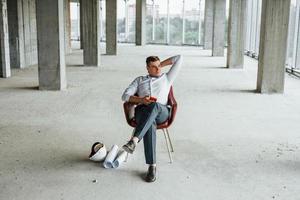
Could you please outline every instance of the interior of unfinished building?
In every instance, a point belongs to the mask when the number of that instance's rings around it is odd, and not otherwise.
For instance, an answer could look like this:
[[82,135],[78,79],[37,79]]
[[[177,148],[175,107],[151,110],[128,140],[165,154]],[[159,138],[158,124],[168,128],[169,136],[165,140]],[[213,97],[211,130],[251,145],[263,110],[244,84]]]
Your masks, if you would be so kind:
[[[155,199],[258,200],[270,199],[299,200],[300,183],[300,0],[0,0],[0,200],[44,200],[135,199],[142,200]],[[181,68],[172,86],[173,94],[176,101],[176,116],[172,106],[172,123],[167,129],[156,129],[156,181],[149,183],[144,180],[149,165],[145,159],[143,142],[135,143],[136,149],[132,155],[121,149],[136,131],[127,120],[124,110],[123,92],[136,77],[147,76],[149,71],[146,57],[158,56],[161,62],[177,55],[181,57]],[[163,75],[168,75],[172,65],[161,68]],[[93,146],[96,142],[102,146],[97,149]],[[105,156],[98,153],[105,148]]]

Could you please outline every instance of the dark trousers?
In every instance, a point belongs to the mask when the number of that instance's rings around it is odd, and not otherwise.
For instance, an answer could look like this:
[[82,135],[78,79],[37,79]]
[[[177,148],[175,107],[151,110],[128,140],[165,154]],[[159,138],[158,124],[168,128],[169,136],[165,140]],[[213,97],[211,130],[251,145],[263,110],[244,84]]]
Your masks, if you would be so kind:
[[146,164],[155,164],[156,162],[156,132],[157,124],[163,123],[164,122],[168,119],[169,113],[168,107],[159,103],[152,103],[148,105],[140,105],[135,108],[135,117],[137,124],[135,131],[133,135],[139,138],[139,142],[142,138],[143,139],[144,145],[144,150],[145,154]]

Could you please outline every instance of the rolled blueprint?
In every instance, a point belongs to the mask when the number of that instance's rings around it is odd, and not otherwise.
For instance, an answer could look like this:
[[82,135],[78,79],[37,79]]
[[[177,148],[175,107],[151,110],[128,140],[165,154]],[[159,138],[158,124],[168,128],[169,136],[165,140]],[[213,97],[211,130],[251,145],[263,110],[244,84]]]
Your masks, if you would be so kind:
[[114,167],[113,163],[118,153],[118,149],[119,149],[117,145],[113,145],[111,148],[111,149],[107,155],[105,161],[104,159],[103,166],[106,168],[112,168]]
[[118,168],[126,159],[127,154],[128,154],[127,152],[123,150],[122,152],[121,150],[117,157],[113,163],[113,168]]

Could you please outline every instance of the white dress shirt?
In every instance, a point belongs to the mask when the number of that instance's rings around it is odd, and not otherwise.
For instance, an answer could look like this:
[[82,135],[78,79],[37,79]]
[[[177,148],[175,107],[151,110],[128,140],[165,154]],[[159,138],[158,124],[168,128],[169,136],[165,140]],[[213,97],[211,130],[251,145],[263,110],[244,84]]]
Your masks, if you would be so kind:
[[167,73],[163,73],[158,77],[153,77],[149,75],[137,77],[128,87],[124,92],[122,96],[122,100],[125,101],[129,101],[130,96],[134,96],[136,94],[140,97],[151,96],[157,98],[157,102],[163,104],[163,105],[167,105],[169,91],[171,86],[173,83],[181,67],[182,59],[182,55],[178,55],[176,56],[171,57],[172,63],[172,65],[170,69]]

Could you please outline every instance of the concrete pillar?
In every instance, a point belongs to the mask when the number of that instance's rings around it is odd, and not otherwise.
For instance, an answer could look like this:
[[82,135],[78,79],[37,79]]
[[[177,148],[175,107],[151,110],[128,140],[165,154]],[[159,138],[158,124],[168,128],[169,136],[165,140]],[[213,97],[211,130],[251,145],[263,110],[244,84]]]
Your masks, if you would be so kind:
[[213,16],[214,4],[214,0],[205,0],[205,4],[204,21],[204,49],[212,49],[212,44],[213,26]]
[[284,90],[284,85],[285,67],[286,55],[287,43],[288,29],[290,6],[290,0],[263,0],[262,3],[261,32],[260,33],[260,42],[259,61],[258,66],[257,87],[257,91],[263,93],[282,93]]
[[106,0],[106,54],[109,55],[116,55],[117,53],[117,0]]
[[145,45],[146,43],[146,0],[136,0],[136,45],[141,46]]
[[99,15],[99,4],[98,0],[83,0],[82,3],[82,11],[83,33],[83,40],[84,44],[83,55],[83,61],[85,66],[100,66],[100,46]]
[[[292,42],[290,39],[289,43],[290,42],[289,46],[290,45],[289,49],[296,49],[294,50],[295,60],[295,67],[299,69],[300,67],[300,18],[297,20],[295,16],[295,19],[291,19],[292,13],[292,9],[290,12],[290,22],[289,27],[291,27],[290,30],[291,31],[293,27],[291,26],[291,22],[294,21],[293,25],[294,24],[297,27],[298,24],[298,30],[296,31],[294,31],[294,39]],[[294,12],[296,12],[296,16],[298,16],[300,15],[300,1],[296,2],[296,5],[294,9]]]
[[227,60],[227,67],[230,68],[243,68],[244,62],[244,45],[245,39],[246,25],[245,27],[246,1],[244,0],[230,0],[229,16],[228,27],[228,39]]
[[23,31],[24,36],[24,40],[25,66],[27,66],[36,65],[38,61],[37,53],[37,35],[36,22],[37,18],[36,13],[36,0],[22,0],[23,17],[23,21],[24,33]]
[[23,18],[22,5],[22,1],[20,0],[9,0],[7,2],[8,18],[9,38],[10,60],[11,68],[24,68],[25,66],[24,42],[23,27]]
[[224,0],[214,0],[214,4],[213,21],[213,27],[212,46],[212,56],[224,56],[225,33],[226,11],[226,1]]
[[198,45],[201,45],[203,41],[202,37],[201,39],[202,33],[202,19],[201,21],[202,17],[202,10],[201,8],[202,0],[199,0],[199,17],[198,22],[199,20],[198,33]]
[[71,45],[71,20],[70,13],[71,15],[70,10],[70,0],[64,0],[64,6],[65,22],[65,52],[66,54],[70,54],[72,52]]
[[37,64],[37,46],[36,23],[36,13],[35,0],[7,0],[8,18],[8,23],[10,39],[9,41],[10,49],[10,59],[12,68],[24,68],[24,67]]
[[298,31],[299,29],[298,33],[299,34],[295,36],[298,38],[297,48],[296,46],[297,49],[296,54],[296,63],[295,67],[300,68],[300,39],[299,41],[300,35],[300,24],[297,26],[299,26]]
[[7,16],[7,4],[6,0],[1,0],[0,3],[0,77],[6,78],[11,76],[10,64],[9,39],[8,21]]
[[183,0],[182,15],[182,44],[185,44],[185,32],[186,26],[185,11],[185,0]]
[[83,49],[84,47],[84,45],[83,42],[84,44],[83,37],[84,39],[83,34],[83,27],[84,29],[83,24],[83,12],[82,7],[83,9],[82,5],[82,1],[84,0],[79,0],[80,8],[80,14],[79,19],[80,17],[79,21],[80,19],[80,49]]
[[64,1],[60,0],[36,0],[37,29],[38,45],[38,63],[39,85],[39,90],[61,90],[66,88],[65,46],[64,33]]
[[169,3],[170,5],[170,0],[167,0],[167,26],[164,27],[166,27],[166,31],[164,31],[166,34],[166,44],[168,45],[170,42],[170,8]]

